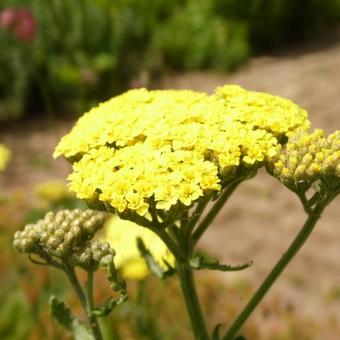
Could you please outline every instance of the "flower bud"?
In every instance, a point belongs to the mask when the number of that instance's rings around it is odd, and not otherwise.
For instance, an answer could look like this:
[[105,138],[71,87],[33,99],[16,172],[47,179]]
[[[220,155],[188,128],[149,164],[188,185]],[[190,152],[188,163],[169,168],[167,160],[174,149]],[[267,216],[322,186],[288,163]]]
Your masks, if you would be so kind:
[[61,243],[63,244],[58,245],[56,249],[55,250],[55,254],[60,257],[63,257],[68,253],[69,249],[65,243]]
[[52,222],[55,216],[53,212],[48,212],[45,216],[43,220],[44,220],[45,223],[49,223]]
[[61,244],[61,239],[58,237],[53,235],[51,236],[50,236],[47,242],[47,246],[50,248],[55,249]]
[[43,219],[34,224],[30,224],[26,225],[23,231],[17,231],[14,236],[13,245],[14,249],[19,252],[36,253],[43,257],[43,252],[48,253],[49,257],[57,256],[62,257],[64,261],[70,261],[76,265],[80,265],[78,258],[86,249],[87,259],[89,255],[97,267],[104,253],[110,253],[109,249],[105,245],[102,250],[101,246],[96,245],[98,248],[93,260],[91,245],[88,241],[93,237],[95,233],[103,224],[107,216],[105,213],[93,211],[82,211],[77,209],[72,211],[68,210],[63,210],[56,213],[51,212],[47,213]]
[[320,180],[323,176],[327,176],[328,180],[335,182],[339,181],[339,172],[337,169],[340,157],[340,133],[337,131],[327,137],[322,130],[317,129],[310,134],[304,133],[300,133],[290,138],[285,148],[282,149],[280,154],[268,164],[268,170],[272,173],[288,186],[298,186],[298,183],[302,181],[310,185],[315,181]]

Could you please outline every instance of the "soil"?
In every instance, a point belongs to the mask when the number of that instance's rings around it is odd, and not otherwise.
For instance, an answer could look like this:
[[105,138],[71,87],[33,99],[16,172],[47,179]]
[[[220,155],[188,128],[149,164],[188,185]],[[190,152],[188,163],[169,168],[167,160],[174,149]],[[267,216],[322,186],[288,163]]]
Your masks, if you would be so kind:
[[[222,274],[223,278],[229,282],[250,280],[258,285],[290,243],[303,223],[305,216],[296,197],[285,189],[279,182],[267,175],[264,171],[260,171],[259,175],[245,183],[237,190],[201,241],[201,247],[219,258],[222,263],[236,264],[251,260],[255,263],[249,268],[241,272]],[[203,73],[198,72],[166,76],[159,85],[163,88],[186,88],[211,92],[215,87],[228,83],[239,84],[249,89],[274,93],[291,99],[309,111],[313,126],[322,128],[329,132],[340,128],[340,43],[330,46],[298,53],[293,52],[269,57],[255,58],[240,70],[232,74]],[[301,251],[292,262],[272,289],[269,295],[278,295],[300,313],[326,319],[326,313],[319,312],[327,310],[327,314],[335,312],[340,323],[340,302],[332,294],[340,290],[340,196],[326,210],[312,235]],[[65,180],[71,168],[63,159],[53,161],[51,155],[57,142],[72,126],[74,122],[59,122],[33,121],[8,127],[1,134],[1,139],[13,152],[13,158],[7,170],[0,175],[0,189],[5,192],[20,190],[30,191],[36,183],[49,179],[58,179]],[[329,304],[329,296],[333,296],[332,305]]]

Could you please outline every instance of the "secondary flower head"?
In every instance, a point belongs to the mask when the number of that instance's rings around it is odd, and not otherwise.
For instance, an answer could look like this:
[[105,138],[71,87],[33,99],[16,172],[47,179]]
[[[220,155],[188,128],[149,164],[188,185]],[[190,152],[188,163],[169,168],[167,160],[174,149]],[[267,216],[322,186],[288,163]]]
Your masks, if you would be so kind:
[[300,186],[307,188],[314,182],[321,179],[331,184],[336,183],[340,184],[340,130],[326,136],[323,130],[319,129],[315,129],[312,133],[301,132],[292,137],[279,155],[278,155],[270,162],[268,167],[270,172],[290,188],[294,189]]
[[2,144],[0,144],[0,171],[2,171],[6,168],[9,161],[11,157],[11,153],[9,149],[7,148]]
[[70,188],[80,198],[90,201],[99,202],[119,213],[132,211],[142,216],[148,216],[152,208],[166,212],[178,205],[189,207],[200,198],[212,192],[219,192],[226,183],[239,174],[260,167],[267,158],[275,156],[279,150],[283,141],[296,130],[308,128],[309,124],[306,112],[289,100],[267,94],[247,91],[238,86],[225,86],[217,89],[211,96],[204,93],[185,90],[167,90],[149,91],[145,89],[132,90],[101,104],[81,117],[71,132],[61,140],[55,151],[54,156],[63,155],[73,163],[73,173],[69,176]]
[[35,254],[45,259],[60,259],[72,266],[79,266],[85,269],[90,269],[95,270],[98,266],[107,264],[108,262],[113,261],[114,251],[109,245],[98,241],[91,241],[95,234],[103,225],[107,217],[106,213],[88,210],[86,211],[76,210],[63,210],[56,213],[50,212],[46,214],[44,218],[33,224],[26,225],[23,231],[17,231],[14,236],[13,246],[17,252]]
[[174,267],[174,257],[163,242],[158,236],[148,229],[126,220],[123,220],[116,216],[112,216],[106,223],[103,228],[103,232],[100,238],[102,240],[110,243],[116,249],[115,264],[116,268],[120,270],[124,279],[143,279],[150,274],[147,264],[144,258],[142,257],[137,245],[137,239],[140,238],[157,263],[162,269],[167,270],[169,265]]

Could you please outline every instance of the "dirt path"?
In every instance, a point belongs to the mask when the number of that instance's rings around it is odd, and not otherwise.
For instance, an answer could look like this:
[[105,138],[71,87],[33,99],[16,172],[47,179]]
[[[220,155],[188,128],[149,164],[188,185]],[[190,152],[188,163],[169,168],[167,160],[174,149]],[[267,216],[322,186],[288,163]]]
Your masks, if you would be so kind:
[[[227,263],[237,263],[250,260],[255,264],[244,272],[223,275],[229,281],[239,281],[250,278],[257,282],[261,280],[289,244],[304,220],[304,215],[296,198],[272,178],[262,171],[256,178],[242,185],[208,231],[200,245]],[[231,75],[193,73],[169,77],[163,80],[161,86],[165,88],[188,88],[210,92],[217,86],[227,83],[236,83],[250,89],[270,92],[290,98],[308,110],[313,126],[323,128],[329,132],[340,128],[340,44],[329,48],[303,54],[295,54],[273,57],[264,57],[253,60],[241,70]],[[318,311],[327,309],[330,313],[333,308],[340,316],[340,301],[329,307],[328,298],[333,292],[340,290],[340,197],[326,211],[313,235],[296,259],[292,262],[270,294],[284,295],[284,300],[303,314],[326,315]],[[52,161],[51,156],[53,148],[57,141],[69,128],[72,124],[55,124],[52,129],[48,124],[32,122],[25,127],[21,126],[19,130],[15,127],[8,129],[1,135],[1,139],[14,151],[14,157],[6,174],[0,174],[0,190],[11,190],[17,186],[29,191],[33,184],[43,179],[58,178],[65,180],[70,167],[62,160]]]

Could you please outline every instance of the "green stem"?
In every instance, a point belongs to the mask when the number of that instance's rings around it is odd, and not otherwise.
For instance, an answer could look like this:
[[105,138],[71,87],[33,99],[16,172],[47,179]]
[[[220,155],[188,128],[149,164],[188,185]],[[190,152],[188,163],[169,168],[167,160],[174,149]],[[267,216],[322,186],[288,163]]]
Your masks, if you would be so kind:
[[183,255],[182,251],[174,241],[169,235],[167,231],[163,230],[160,230],[152,229],[162,240],[167,246],[168,248],[172,253],[176,259],[184,260],[185,258],[184,253]]
[[79,301],[85,312],[87,312],[87,306],[86,297],[81,287],[77,277],[73,268],[70,267],[65,265],[65,269],[64,270],[67,276],[76,295]]
[[199,202],[195,210],[189,220],[184,224],[182,225],[181,223],[181,228],[183,229],[184,237],[187,238],[188,236],[192,231],[202,214],[205,208],[209,202],[210,201],[210,197],[205,197]]
[[[74,268],[69,267],[67,264],[64,264],[64,270],[78,299],[82,307],[86,314],[90,324],[91,329],[95,338],[95,340],[103,340],[103,338],[97,321],[96,317],[89,314],[89,308],[88,310],[89,302],[81,286],[75,273]],[[93,286],[93,279],[89,280],[87,285],[89,291],[89,285],[89,281],[91,281],[90,286],[92,286],[91,291],[92,291]]]
[[87,306],[87,313],[89,320],[91,328],[95,336],[95,339],[102,340],[103,338],[98,321],[95,315],[92,314],[93,310],[94,310],[93,293],[93,281],[94,275],[93,271],[88,271],[88,276],[86,288]]
[[87,313],[90,315],[94,308],[93,297],[93,279],[94,275],[92,271],[88,271],[88,277],[86,285],[87,303]]
[[320,217],[322,212],[328,203],[324,201],[316,205],[314,209],[310,213],[303,227],[298,234],[287,250],[280,259],[258,289],[249,302],[230,327],[225,335],[222,339],[225,340],[232,340],[245,322],[263,298],[273,284],[302,246],[308,238]]
[[166,230],[164,229],[162,224],[156,225],[155,227],[154,222],[155,221],[149,222],[146,218],[142,217],[137,214],[132,215],[132,214],[128,215],[122,215],[121,218],[129,220],[143,227],[147,228],[152,231],[159,236],[176,258],[185,259],[185,258],[181,251],[174,240],[170,237]]
[[191,216],[187,219],[181,222],[180,228],[178,230],[177,240],[183,253],[186,255],[186,258],[191,257],[194,250],[195,243],[194,245],[192,238],[192,232],[199,220],[204,210],[209,202],[211,197],[209,196],[200,200]]
[[201,309],[198,297],[196,290],[194,279],[193,272],[189,265],[184,262],[177,261],[177,268],[178,274],[180,281],[182,290],[185,300],[191,323],[196,340],[208,340],[209,337],[204,318]]
[[242,177],[238,178],[227,186],[212,208],[202,221],[197,227],[195,231],[193,232],[192,239],[193,244],[195,245],[209,226],[213,221],[217,215],[228,199],[237,187],[244,179],[245,178]]

